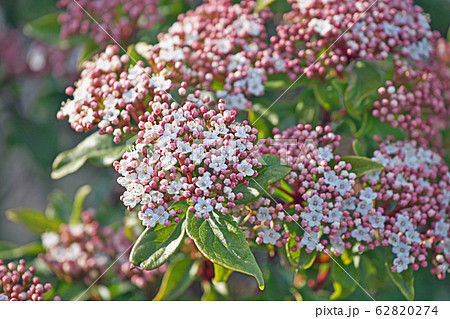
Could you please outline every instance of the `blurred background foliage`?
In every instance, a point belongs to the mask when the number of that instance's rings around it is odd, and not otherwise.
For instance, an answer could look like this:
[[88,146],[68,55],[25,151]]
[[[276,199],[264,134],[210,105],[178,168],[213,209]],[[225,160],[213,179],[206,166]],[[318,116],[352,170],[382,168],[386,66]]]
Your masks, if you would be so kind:
[[[66,98],[64,91],[77,77],[80,56],[87,58],[99,49],[94,47],[87,51],[79,45],[69,49],[55,46],[58,41],[51,43],[38,42],[23,31],[26,24],[40,17],[57,11],[56,0],[1,0],[0,5],[0,37],[2,44],[0,48],[0,152],[3,161],[0,167],[0,242],[5,241],[21,245],[36,239],[27,229],[6,219],[4,211],[17,207],[30,207],[44,212],[50,199],[64,191],[71,199],[78,188],[87,183],[91,185],[93,190],[84,207],[96,207],[99,220],[107,224],[122,220],[124,210],[119,200],[121,188],[115,181],[116,175],[112,167],[99,169],[91,164],[86,165],[76,173],[59,180],[50,179],[51,165],[57,154],[78,144],[86,136],[74,132],[65,121],[57,121],[56,113]],[[331,282],[326,282],[321,286],[313,285],[281,265],[286,261],[279,256],[268,257],[266,251],[255,255],[263,268],[267,286],[264,292],[259,291],[255,282],[252,278],[234,272],[229,279],[227,292],[220,283],[214,284],[200,280],[202,275],[207,277],[213,265],[203,261],[195,276],[182,272],[186,289],[182,295],[170,295],[171,291],[166,291],[166,299],[174,298],[196,300],[201,294],[203,299],[281,300],[304,299],[328,299],[333,288]],[[317,113],[305,102],[294,105],[295,109],[288,109],[281,100],[260,123],[260,129],[269,132],[274,125],[282,129],[295,125],[291,117],[282,115],[297,112],[309,122],[318,122]],[[178,14],[198,5],[200,1],[160,0],[160,11],[165,20],[155,27],[139,34],[137,38],[151,43],[156,41],[157,34],[166,29],[175,21]],[[450,300],[448,282],[440,281],[426,269],[421,269],[416,277],[416,300]],[[371,269],[378,267],[365,258],[362,276],[367,276],[365,281],[373,284],[366,289],[378,300],[402,300],[403,296],[390,281],[378,280]],[[431,17],[431,26],[446,37],[450,24],[450,0],[415,0]],[[82,284],[70,284],[64,283],[56,290],[67,299],[73,298],[83,288]],[[356,287],[346,300],[369,300],[363,291]],[[50,54],[59,50],[69,50],[63,57]],[[283,11],[284,6],[276,3],[271,5]],[[304,101],[308,101],[308,92],[304,92]],[[38,52],[40,60],[36,63],[35,56]],[[298,94],[292,90],[285,99],[289,100],[289,94]],[[142,299],[146,296],[140,295],[132,298]],[[132,296],[125,294],[121,298],[126,299]],[[254,116],[263,111],[256,109]],[[326,272],[331,270],[325,268],[318,271]],[[302,274],[308,276],[308,269]],[[102,293],[100,288],[96,293]]]

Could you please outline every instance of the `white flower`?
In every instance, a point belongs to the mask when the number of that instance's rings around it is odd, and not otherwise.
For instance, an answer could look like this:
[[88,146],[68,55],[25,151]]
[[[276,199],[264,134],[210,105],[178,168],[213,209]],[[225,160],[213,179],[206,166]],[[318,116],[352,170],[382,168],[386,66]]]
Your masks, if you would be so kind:
[[392,252],[398,256],[402,255],[405,256],[409,256],[410,252],[411,246],[408,245],[403,242],[400,242],[399,245],[395,246],[392,248]]
[[213,184],[213,183],[210,178],[210,173],[206,172],[202,177],[197,180],[195,184],[202,190],[204,191],[208,189],[209,186]]
[[222,156],[211,155],[211,163],[209,164],[209,168],[211,168],[218,172],[227,168],[227,166],[225,163],[225,158]]
[[315,195],[307,199],[309,207],[311,211],[322,211],[323,209],[322,203],[325,201],[317,195]]
[[146,212],[142,212],[138,213],[138,218],[143,221],[142,222],[143,225],[150,228],[155,227],[158,222],[160,225],[164,225],[165,221],[169,218],[169,214],[165,210],[163,206],[159,206],[157,209],[153,210],[149,208],[144,211]]
[[381,213],[378,212],[374,215],[369,216],[369,221],[375,229],[376,228],[383,228],[385,223],[386,217],[382,216]]
[[356,211],[365,216],[368,214],[369,210],[373,208],[373,202],[371,201],[367,201],[363,200],[359,202],[357,206]]
[[277,241],[281,236],[281,234],[280,234],[273,229],[271,228],[269,229],[265,229],[263,233],[263,243],[266,244],[270,244],[268,243],[275,245]]
[[206,131],[202,133],[204,134],[204,139],[203,141],[205,145],[210,145],[217,141],[218,137],[216,132]]
[[339,254],[343,254],[345,250],[345,244],[343,240],[341,238],[337,237],[336,239],[330,241],[331,245],[331,247],[332,251]]
[[308,27],[312,27],[313,28],[315,32],[319,33],[321,36],[325,36],[327,33],[333,29],[333,26],[326,20],[314,18],[313,19],[312,18],[308,24]]
[[260,96],[264,94],[264,86],[260,80],[260,82],[254,81],[249,81],[247,84],[247,88],[249,93],[256,96]]
[[[141,182],[144,181],[149,182],[151,178],[151,173],[153,172],[153,168],[151,166],[144,162],[141,162],[139,166],[136,168],[137,177]],[[136,175],[136,174],[134,174],[132,175]]]
[[248,126],[235,125],[233,126],[235,129],[235,136],[241,138],[248,138],[249,135],[247,134]]
[[193,161],[198,164],[200,164],[205,157],[206,157],[205,150],[203,146],[196,147],[198,148],[193,149],[192,154],[190,154],[189,158]]
[[185,154],[192,152],[192,148],[190,144],[186,142],[178,141],[177,142],[177,147],[176,152],[180,153]]
[[152,201],[156,203],[158,200],[163,198],[164,196],[161,192],[157,191],[151,191],[150,194]]
[[449,231],[449,227],[450,225],[447,223],[442,219],[440,221],[436,222],[435,227],[435,234],[439,236],[447,237],[448,231]]
[[420,235],[417,231],[413,230],[407,230],[405,234],[406,239],[407,237],[408,242],[414,243],[420,243],[421,241]]
[[177,181],[173,180],[169,185],[167,189],[167,192],[172,195],[178,195],[182,187],[182,183],[181,183]]
[[328,221],[329,223],[340,222],[341,218],[343,215],[342,211],[341,211],[337,208],[333,208],[328,214]]
[[313,211],[312,213],[305,213],[304,218],[308,223],[309,228],[310,227],[319,226],[323,216],[323,214],[318,212]]
[[377,195],[378,194],[374,193],[372,189],[368,187],[363,190],[360,191],[359,195],[359,199],[369,202],[375,199],[376,199]]
[[203,198],[198,198],[197,202],[194,207],[196,211],[200,213],[200,214],[204,214],[209,212],[213,210],[213,206],[211,204],[211,199]]
[[358,226],[356,229],[352,230],[351,235],[354,238],[358,241],[364,241],[369,242],[371,241],[371,237],[369,233],[370,229],[369,227],[364,227],[360,225],[358,225]]
[[229,130],[226,124],[223,119],[219,119],[218,121],[214,123],[214,127],[216,135],[217,134],[226,134],[230,131]]
[[58,234],[53,232],[46,232],[41,235],[42,245],[45,247],[43,248],[49,249],[57,246],[60,242],[60,238]]
[[220,39],[216,42],[216,46],[217,50],[221,53],[226,54],[232,50],[232,45],[229,39],[223,38],[225,39]]
[[396,266],[397,272],[399,273],[407,269],[410,262],[408,257],[403,255],[401,255],[393,260],[393,265]]
[[404,233],[408,230],[412,230],[413,229],[413,225],[410,221],[409,218],[403,215],[398,215],[397,220],[395,224],[399,229],[399,231]]
[[263,222],[261,221],[267,220],[271,220],[272,218],[271,214],[269,212],[269,208],[267,207],[260,207],[258,210],[258,214],[256,216],[257,220]]
[[170,89],[172,81],[169,79],[166,80],[163,76],[158,75],[160,76],[154,76],[150,77],[150,82],[152,86],[161,90],[165,91],[169,89]]
[[383,21],[383,29],[386,34],[386,35],[391,36],[397,36],[399,33],[401,29],[401,28],[393,24],[389,23],[385,21],[384,23]]
[[309,232],[311,233],[305,232],[303,237],[301,240],[301,244],[302,244],[308,248],[310,250],[314,250],[319,241],[318,238],[318,233],[314,232]]
[[254,175],[254,171],[251,164],[244,160],[243,162],[237,165],[237,170],[245,176],[252,176]]
[[334,158],[332,153],[330,149],[327,147],[324,148],[320,147],[319,146],[318,150],[321,158],[327,162],[328,162]]
[[177,123],[171,123],[173,124],[167,123],[164,126],[164,131],[163,136],[167,136],[173,139],[174,139],[177,137],[178,133],[181,129],[181,128],[177,126]]
[[388,241],[389,242],[391,246],[397,246],[399,245],[401,241],[400,240],[400,236],[398,234],[392,233],[389,238]]
[[355,197],[350,197],[348,198],[343,200],[342,203],[342,210],[347,210],[347,211],[356,209],[355,201]]
[[347,179],[339,179],[336,183],[336,189],[342,197],[343,196],[347,193],[347,192],[351,190],[352,187]]
[[335,186],[337,185],[338,177],[335,172],[336,171],[330,171],[328,172],[324,172],[324,177],[325,183],[327,183],[329,185]]
[[132,89],[131,90],[125,91],[122,95],[123,100],[127,103],[131,103],[137,96],[138,95],[136,91]]
[[219,149],[222,156],[224,156],[228,161],[233,162],[236,160],[237,160],[236,151],[237,148],[234,145],[234,147],[231,145],[226,145],[228,146],[224,146]]
[[161,165],[162,169],[167,171],[171,169],[177,162],[176,158],[171,155],[173,154],[169,153],[161,159]]

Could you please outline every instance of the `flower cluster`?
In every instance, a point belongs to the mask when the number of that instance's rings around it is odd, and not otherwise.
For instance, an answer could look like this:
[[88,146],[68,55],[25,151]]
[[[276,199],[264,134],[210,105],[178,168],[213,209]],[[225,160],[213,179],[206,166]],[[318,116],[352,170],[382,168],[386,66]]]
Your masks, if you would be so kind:
[[172,82],[176,72],[156,65],[145,67],[144,62],[139,61],[134,65],[130,63],[128,55],[118,56],[119,46],[109,46],[101,54],[92,61],[88,61],[84,63],[80,79],[76,82],[75,87],[68,87],[65,92],[73,98],[65,101],[57,115],[58,119],[68,118],[72,128],[78,132],[89,131],[98,126],[100,134],[113,134],[115,143],[119,143],[125,134],[136,133],[139,118],[148,108],[148,103],[156,93],[170,91],[175,86]]
[[177,21],[170,28],[167,33],[161,33],[158,37],[158,44],[148,47],[142,55],[149,57],[158,56],[171,63],[182,61],[186,67],[185,71],[190,79],[189,84],[200,88],[216,92],[217,97],[224,99],[227,107],[240,110],[251,106],[250,96],[261,96],[264,92],[264,83],[267,78],[267,72],[272,73],[283,70],[283,63],[277,55],[271,55],[267,50],[267,35],[264,24],[273,16],[268,8],[255,13],[255,1],[247,0],[234,4],[229,0],[209,0],[195,9],[179,16]]
[[93,213],[89,211],[83,211],[81,215],[82,223],[71,225],[64,224],[60,226],[59,232],[49,232],[42,234],[42,242],[45,249],[45,253],[40,255],[51,271],[64,280],[68,282],[82,281],[89,285],[97,279],[109,266],[115,262],[115,272],[121,280],[131,280],[132,283],[141,288],[147,286],[156,280],[156,274],[160,273],[161,269],[143,272],[130,270],[130,266],[127,260],[128,254],[122,254],[130,248],[131,244],[130,240],[124,236],[123,231],[115,232],[109,227],[100,226],[99,222],[95,220]]
[[[279,133],[276,129],[274,138],[265,139],[258,150],[258,154],[273,154],[278,156],[283,163],[292,169],[283,182],[288,188],[282,186],[280,181],[273,184],[273,191],[282,192],[288,199],[278,202],[271,196],[261,199],[250,206],[251,210],[243,209],[242,214],[246,215],[251,228],[246,230],[248,237],[254,237],[257,231],[256,242],[280,246],[288,244],[290,250],[295,251],[304,247],[308,253],[315,250],[328,252],[330,247],[338,255],[342,254],[345,248],[351,248],[350,238],[366,240],[366,234],[360,234],[360,224],[356,222],[355,217],[365,213],[371,208],[367,202],[361,200],[361,204],[354,206],[354,189],[356,175],[350,172],[351,165],[341,160],[340,156],[332,154],[339,145],[340,137],[331,132],[331,127],[315,127],[300,124],[295,127]],[[357,215],[349,213],[351,209],[357,209]],[[288,229],[297,229],[291,233]],[[371,193],[365,196],[372,197]]]
[[[240,183],[247,184],[249,177],[258,175],[256,169],[262,166],[251,153],[256,136],[257,130],[249,126],[246,121],[241,124],[235,122],[235,111],[226,111],[224,101],[219,101],[217,111],[209,107],[215,104],[207,97],[200,98],[201,92],[196,90],[195,94],[189,94],[181,106],[176,103],[169,104],[167,95],[163,94],[150,103],[152,113],[145,114],[145,119],[138,124],[141,130],[138,134],[139,138],[135,145],[135,149],[125,153],[122,159],[114,164],[115,168],[122,176],[118,178],[118,183],[127,189],[121,199],[130,211],[140,204],[139,217],[145,226],[154,228],[157,224],[170,226],[171,220],[178,222],[181,218],[176,214],[181,214],[183,210],[170,209],[172,203],[185,200],[194,205],[188,208],[188,213],[194,213],[196,217],[207,219],[212,211],[224,213],[235,206],[233,201],[242,197],[242,193],[234,194],[233,189]],[[183,87],[180,92],[183,97],[186,92]]]
[[384,246],[390,246],[396,257],[393,263],[393,271],[402,272],[410,266],[415,270],[428,265],[427,258],[430,254],[433,266],[432,272],[437,274],[439,278],[444,278],[449,267],[450,253],[449,225],[448,221],[450,210],[450,176],[448,167],[437,154],[417,146],[416,141],[408,141],[385,144],[380,143],[380,149],[375,152],[373,160],[377,161],[385,166],[385,170],[365,177],[366,183],[376,195],[375,200],[375,208],[381,212],[378,236]]
[[421,145],[425,147],[430,147],[434,149],[439,148],[442,144],[440,131],[448,127],[450,111],[446,105],[446,94],[448,102],[449,82],[450,76],[448,67],[445,62],[439,60],[434,52],[430,64],[420,69],[412,68],[407,62],[400,60],[396,60],[394,68],[394,77],[392,81],[387,81],[385,85],[378,90],[379,96],[378,100],[374,104],[372,110],[373,115],[380,118],[381,121],[389,123],[391,126],[400,128],[406,133],[408,137],[414,139]]
[[7,77],[17,77],[25,75],[41,75],[45,73],[51,73],[58,77],[75,74],[75,66],[69,63],[70,50],[56,48],[37,41],[33,41],[28,43],[19,30],[14,29],[10,29],[0,21],[0,42],[9,44],[0,48],[0,58],[2,62],[0,67],[0,71]]
[[158,0],[99,0],[95,1],[83,0],[74,1],[70,0],[58,0],[58,7],[64,11],[58,17],[61,27],[60,37],[64,39],[76,35],[88,35],[97,43],[102,44],[110,42],[111,38],[120,43],[125,43],[131,40],[139,30],[151,28],[159,19],[158,12]]
[[437,35],[431,31],[428,19],[421,8],[414,5],[412,0],[369,1],[314,0],[300,1],[291,0],[292,10],[284,16],[286,24],[277,26],[277,36],[273,36],[271,40],[273,51],[278,53],[284,60],[287,74],[291,79],[295,79],[304,72],[308,78],[323,77],[330,72],[340,74],[349,63],[357,59],[374,60],[385,60],[390,53],[396,58],[405,58],[419,65],[428,60],[432,51]]
[[[45,293],[52,289],[52,287],[50,283],[41,284],[39,277],[35,276],[36,269],[34,267],[30,267],[27,269],[25,260],[21,259],[17,266],[13,261],[5,265],[2,259],[0,262],[0,301],[43,301]],[[54,297],[55,302],[56,301],[61,299],[58,297]]]

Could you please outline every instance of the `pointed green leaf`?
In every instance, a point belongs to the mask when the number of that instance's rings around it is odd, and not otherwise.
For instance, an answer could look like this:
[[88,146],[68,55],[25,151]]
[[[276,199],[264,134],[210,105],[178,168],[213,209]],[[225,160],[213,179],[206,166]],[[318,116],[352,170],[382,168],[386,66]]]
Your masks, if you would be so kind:
[[296,242],[293,237],[290,237],[287,244],[285,245],[286,249],[286,252],[288,259],[292,266],[296,267],[297,271],[299,269],[307,269],[312,266],[315,260],[317,251],[314,251],[310,253],[306,252],[305,248],[298,249],[294,252],[289,248],[293,246],[297,243]]
[[0,242],[0,259],[6,260],[11,259],[23,258],[25,256],[36,256],[41,253],[46,252],[41,243],[37,242],[30,243],[22,246],[17,247],[9,245],[6,243]]
[[214,263],[235,271],[241,272],[255,277],[257,279],[260,289],[264,289],[264,280],[260,269],[254,257],[247,244],[244,234],[237,224],[230,215],[224,215],[213,212],[208,220],[195,218],[193,214],[187,214],[187,232],[189,237],[193,239],[197,247],[204,256]]
[[334,291],[330,298],[332,300],[342,299],[348,296],[356,289],[357,283],[360,277],[359,272],[356,268],[353,263],[345,265],[340,258],[334,258],[333,262],[331,265],[331,278],[333,282]]
[[70,220],[70,224],[76,224],[80,223],[80,216],[83,206],[85,200],[91,191],[91,187],[88,185],[84,185],[76,192],[71,216]]
[[371,172],[383,170],[384,166],[383,165],[368,158],[359,156],[342,156],[341,159],[347,163],[349,163],[352,165],[352,169],[350,171],[354,173],[359,177],[360,177],[367,174]]
[[184,257],[175,259],[169,266],[164,276],[161,284],[160,289],[153,301],[167,300],[173,300],[180,296],[192,284],[196,277],[198,271],[199,265],[199,261]]
[[255,12],[257,12],[264,9],[274,2],[276,0],[256,0]]
[[54,220],[47,217],[41,212],[36,210],[25,208],[17,208],[6,211],[6,217],[10,220],[14,222],[19,223],[28,228],[29,230],[38,234],[41,234],[48,231],[52,231],[54,232],[58,231],[61,223],[60,221]]
[[386,256],[385,263],[386,269],[390,278],[399,289],[406,299],[413,302],[415,296],[414,281],[414,276],[412,267],[408,267],[408,269],[403,271],[399,273],[395,273],[390,270],[393,265],[393,261],[395,257],[390,250],[386,250]]
[[[111,136],[107,134],[101,135],[97,132],[89,136],[81,142],[74,148],[60,153],[55,159],[52,166],[53,170],[50,176],[54,179],[58,179],[75,172],[82,167],[87,160],[91,160],[95,164],[101,166],[110,166],[113,162],[121,157],[127,148],[127,141],[117,144],[114,143]],[[133,140],[131,138],[128,142]]]
[[226,282],[233,271],[232,270],[221,266],[216,264],[214,264],[214,271],[215,275],[214,280],[216,283],[221,282]]
[[51,192],[48,198],[48,205],[46,209],[45,214],[48,218],[53,219],[57,219],[67,223],[69,222],[71,212],[73,208],[73,204],[71,199],[63,192],[57,189]]
[[287,176],[291,170],[289,166],[285,165],[281,162],[277,156],[270,154],[266,154],[258,159],[263,166],[259,171],[258,176],[249,179],[249,185],[245,185],[241,184],[232,191],[236,194],[241,193],[244,195],[243,198],[235,201],[236,205],[245,204],[250,203],[254,201],[260,196],[266,192],[264,191],[268,188],[269,184],[280,180]]
[[174,254],[184,238],[186,226],[186,220],[184,219],[178,223],[173,223],[169,226],[158,225],[154,228],[147,228],[140,236],[133,247],[130,256],[130,263],[131,263],[148,270],[154,269],[165,263]]

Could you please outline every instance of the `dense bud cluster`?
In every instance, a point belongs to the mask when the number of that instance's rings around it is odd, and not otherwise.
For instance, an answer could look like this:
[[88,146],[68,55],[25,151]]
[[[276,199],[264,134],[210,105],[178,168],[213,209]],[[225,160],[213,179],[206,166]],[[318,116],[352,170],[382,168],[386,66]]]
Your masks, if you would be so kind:
[[379,150],[375,152],[373,160],[377,161],[385,166],[385,170],[365,177],[366,184],[370,187],[376,195],[375,200],[375,208],[383,214],[382,225],[377,237],[381,240],[384,246],[391,246],[393,252],[396,256],[393,269],[399,273],[410,266],[416,271],[419,266],[426,267],[428,263],[427,259],[432,261],[433,266],[432,272],[437,274],[439,278],[444,278],[450,261],[449,219],[450,209],[450,176],[448,167],[437,154],[417,146],[415,141],[408,141],[386,144],[382,143]]
[[[277,203],[273,197],[268,198],[267,194],[263,194],[264,198],[251,205],[251,211],[244,209],[243,214],[252,215],[247,220],[253,227],[246,232],[250,237],[254,237],[253,233],[257,233],[256,243],[269,243],[278,246],[289,243],[289,249],[295,251],[303,247],[309,252],[316,250],[320,251],[331,248],[337,255],[343,254],[344,248],[350,248],[352,237],[357,237],[354,232],[358,225],[350,213],[350,209],[356,209],[348,203],[353,200],[356,174],[350,172],[351,165],[342,161],[339,156],[332,153],[339,146],[340,136],[333,134],[330,127],[315,127],[301,124],[295,127],[279,133],[276,129],[274,137],[263,141],[257,153],[264,154],[273,154],[279,156],[282,163],[289,166],[292,170],[285,178],[283,182],[289,186],[289,190],[283,189],[279,181],[273,185],[273,190],[279,190],[288,196],[283,202]],[[367,211],[368,207],[361,205],[357,208],[361,213]],[[288,229],[296,229],[295,233],[290,233]]]
[[113,134],[115,143],[119,143],[124,135],[137,132],[137,125],[139,118],[148,108],[148,104],[155,94],[170,91],[175,86],[172,82],[177,72],[152,64],[146,68],[143,61],[131,62],[128,55],[118,56],[119,46],[108,46],[105,51],[93,60],[84,63],[80,79],[76,83],[75,88],[68,87],[65,92],[73,98],[64,103],[57,115],[58,119],[68,118],[72,128],[78,132],[88,131],[98,127],[100,134]]
[[158,0],[99,0],[95,1],[83,0],[74,1],[72,0],[58,0],[58,7],[64,11],[59,16],[59,21],[62,25],[60,35],[62,39],[77,35],[89,35],[96,43],[103,44],[111,41],[111,38],[120,43],[130,41],[140,29],[149,29],[159,20],[158,11]]
[[[309,78],[318,77],[323,77],[330,72],[340,74],[351,61],[358,60],[385,60],[390,53],[396,58],[404,58],[409,60],[414,64],[421,64],[427,61],[433,49],[433,45],[437,35],[431,31],[428,20],[420,7],[414,6],[412,0],[369,1],[314,0],[300,1],[291,0],[293,10],[284,16],[285,24],[277,27],[277,35],[271,38],[273,50],[283,57],[287,74],[293,80],[303,73]],[[312,64],[318,59],[317,63]]]
[[448,127],[450,111],[446,104],[448,100],[449,84],[450,76],[449,69],[444,60],[440,61],[435,51],[432,56],[433,61],[428,65],[420,69],[414,68],[404,61],[400,60],[395,61],[393,81],[387,81],[385,85],[378,90],[380,97],[373,105],[372,114],[377,117],[382,121],[388,123],[395,128],[399,127],[406,133],[408,137],[415,140],[421,145],[425,147],[431,147],[434,149],[441,147],[441,133],[440,131]]
[[[121,198],[130,211],[140,204],[139,217],[145,226],[153,227],[157,224],[170,225],[171,220],[178,222],[181,211],[171,209],[171,204],[186,199],[193,205],[188,209],[188,213],[194,213],[196,217],[207,219],[213,210],[224,213],[235,206],[233,201],[242,197],[242,193],[234,194],[233,189],[240,183],[247,184],[249,177],[258,175],[255,169],[262,166],[251,153],[256,137],[257,130],[249,126],[246,121],[241,124],[235,122],[235,112],[226,110],[223,101],[219,101],[217,111],[209,107],[216,105],[208,97],[200,98],[200,92],[196,90],[195,94],[188,95],[181,106],[176,103],[169,104],[167,95],[163,94],[150,103],[152,113],[146,113],[143,120],[138,124],[141,130],[138,134],[139,138],[135,145],[135,149],[125,153],[121,161],[114,164],[117,171],[122,175],[117,181],[127,189]],[[185,89],[181,88],[180,92],[185,95]]]
[[186,66],[185,71],[190,78],[189,85],[196,85],[198,88],[215,91],[218,98],[223,98],[228,108],[241,109],[250,107],[252,102],[248,99],[252,96],[261,96],[264,92],[264,83],[267,78],[267,74],[283,70],[283,62],[275,55],[271,56],[267,50],[267,35],[264,24],[273,16],[268,8],[255,12],[255,1],[245,0],[235,4],[228,0],[210,0],[194,9],[178,16],[178,20],[169,29],[167,33],[161,33],[158,37],[158,44],[148,47],[143,55],[150,57],[158,56],[168,62],[182,62]]
[[[25,260],[21,259],[18,265],[13,262],[6,264],[0,258],[0,301],[43,301],[45,293],[52,289],[51,284],[47,283],[44,284],[40,283],[39,277],[35,276],[36,269],[34,267],[30,267],[27,269]],[[55,297],[54,300],[60,300],[60,297]]]
[[73,225],[61,224],[59,232],[47,232],[42,235],[42,242],[45,249],[45,253],[40,255],[52,272],[62,279],[68,282],[82,281],[89,285],[96,280],[115,262],[115,273],[122,280],[126,280],[131,279],[131,282],[141,288],[146,286],[155,281],[155,274],[160,272],[160,270],[142,272],[132,271],[127,260],[129,254],[123,254],[131,247],[131,242],[123,235],[123,231],[115,232],[109,227],[102,226],[96,221],[92,212],[88,211],[83,211],[81,215],[82,223]]

